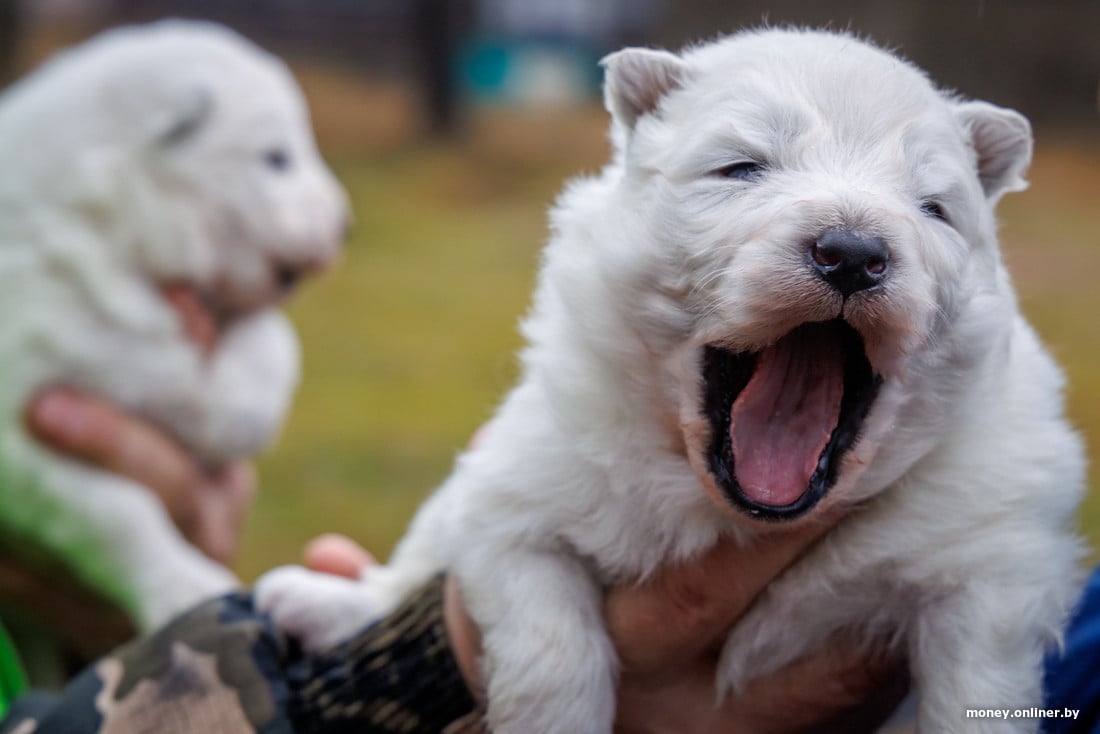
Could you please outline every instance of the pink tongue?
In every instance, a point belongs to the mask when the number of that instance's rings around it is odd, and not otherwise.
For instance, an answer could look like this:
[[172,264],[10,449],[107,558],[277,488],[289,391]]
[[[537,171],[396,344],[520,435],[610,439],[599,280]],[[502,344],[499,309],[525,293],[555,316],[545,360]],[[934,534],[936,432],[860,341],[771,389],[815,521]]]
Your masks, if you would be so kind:
[[764,505],[782,507],[795,502],[807,489],[820,457],[838,423],[843,387],[843,353],[838,339],[828,326],[811,325],[801,327],[761,353],[753,375],[732,406],[730,438],[735,464],[735,476],[744,494],[751,500]]

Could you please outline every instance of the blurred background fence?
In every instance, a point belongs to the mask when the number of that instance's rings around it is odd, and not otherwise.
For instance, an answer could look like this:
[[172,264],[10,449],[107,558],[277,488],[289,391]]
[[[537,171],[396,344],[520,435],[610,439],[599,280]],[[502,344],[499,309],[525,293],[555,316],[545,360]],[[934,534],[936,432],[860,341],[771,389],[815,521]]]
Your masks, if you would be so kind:
[[[61,47],[109,26],[170,16],[217,19],[288,59],[306,90],[322,149],[351,193],[358,219],[342,266],[307,289],[291,309],[305,344],[306,376],[283,444],[261,462],[262,490],[239,568],[247,578],[277,562],[293,561],[305,539],[325,530],[346,531],[384,555],[423,496],[445,475],[452,459],[514,377],[515,323],[526,305],[539,247],[545,238],[544,212],[565,177],[597,168],[606,156],[606,118],[599,105],[599,56],[625,44],[676,46],[763,22],[851,29],[903,54],[928,70],[941,85],[1023,111],[1036,125],[1038,146],[1030,193],[1008,197],[1001,208],[1006,253],[1019,281],[1023,304],[1070,373],[1072,415],[1089,438],[1093,457],[1100,446],[1100,294],[1094,283],[1100,272],[1100,140],[1096,104],[1100,56],[1100,3],[1093,0],[779,0],[775,2],[693,0],[0,0],[0,74],[9,81]],[[1100,505],[1093,491],[1082,515],[1089,534],[1100,539]]]
[[[588,61],[626,44],[653,44],[674,47],[761,22],[849,28],[898,50],[929,71],[941,84],[1024,111],[1038,124],[1086,126],[1095,124],[1096,77],[1100,62],[1100,4],[1092,0],[759,0],[558,0],[552,3],[529,0],[0,0],[0,46],[4,76],[9,79],[49,49],[34,42],[44,32],[56,42],[68,42],[107,26],[170,16],[213,19],[231,26],[281,55],[339,66],[348,71],[400,81],[417,90],[431,130],[454,130],[464,90],[522,95],[560,95],[569,81],[582,83],[572,94],[591,93],[598,76]],[[568,68],[579,61],[584,69]]]

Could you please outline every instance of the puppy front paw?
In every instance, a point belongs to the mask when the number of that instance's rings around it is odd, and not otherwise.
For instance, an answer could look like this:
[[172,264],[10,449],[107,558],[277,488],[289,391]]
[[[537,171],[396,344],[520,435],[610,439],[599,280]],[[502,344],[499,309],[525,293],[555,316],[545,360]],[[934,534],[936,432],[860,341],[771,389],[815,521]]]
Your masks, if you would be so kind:
[[740,653],[727,641],[722,650],[717,668],[717,677],[715,682],[717,699],[720,702],[729,696],[738,694],[744,691],[747,686],[755,676],[747,656]]
[[277,628],[300,641],[306,649],[317,651],[329,648],[350,638],[385,612],[383,603],[369,586],[359,581],[310,571],[299,566],[285,566],[270,571],[262,576],[255,585],[253,595],[256,608],[271,617]]
[[779,636],[779,630],[769,624],[760,624],[761,617],[750,612],[734,629],[724,643],[717,666],[716,689],[719,701],[730,695],[743,692],[752,681],[771,674],[800,657],[807,650],[793,635]]
[[139,591],[141,602],[135,616],[138,628],[144,633],[156,630],[177,616],[204,601],[240,588],[240,583],[231,572],[217,564],[204,558],[198,563],[181,564],[170,574],[159,575]]

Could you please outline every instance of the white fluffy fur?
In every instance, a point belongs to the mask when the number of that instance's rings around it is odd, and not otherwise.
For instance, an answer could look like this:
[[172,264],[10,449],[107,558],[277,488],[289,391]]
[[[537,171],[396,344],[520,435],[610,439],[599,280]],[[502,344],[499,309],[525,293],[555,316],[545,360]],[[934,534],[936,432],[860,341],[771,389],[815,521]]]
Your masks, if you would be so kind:
[[[63,54],[0,97],[0,360],[0,464],[4,471],[0,504],[3,526],[55,551],[89,582],[128,607],[143,628],[154,626],[205,596],[237,585],[231,574],[185,542],[151,493],[134,483],[52,453],[28,437],[19,417],[31,394],[48,383],[68,384],[101,395],[161,423],[203,461],[213,464],[254,454],[276,435],[298,379],[298,345],[288,320],[271,305],[282,297],[275,268],[308,269],[330,261],[338,250],[346,219],[346,197],[317,154],[302,95],[284,65],[232,32],[209,24],[170,22],[112,31]],[[188,283],[232,315],[212,353],[203,355],[158,289],[165,283]]]
[[[606,58],[608,105],[614,116],[615,159],[598,177],[572,182],[555,208],[533,308],[524,322],[523,379],[503,403],[482,443],[459,459],[455,472],[421,510],[388,566],[368,572],[360,585],[281,568],[260,581],[259,602],[316,647],[330,643],[392,607],[439,568],[452,571],[483,634],[489,723],[495,734],[606,734],[612,727],[616,660],[601,621],[602,589],[648,575],[661,564],[694,557],[724,535],[746,544],[777,527],[733,510],[722,498],[702,456],[711,432],[701,413],[700,348],[713,342],[738,350],[763,349],[799,324],[843,316],[860,332],[883,385],[854,449],[844,457],[836,484],[814,511],[794,522],[811,523],[829,506],[855,506],[847,518],[795,566],[773,583],[733,631],[721,657],[718,689],[737,688],[806,654],[840,629],[895,640],[910,656],[921,732],[1036,730],[1036,721],[966,721],[967,706],[1026,707],[1040,703],[1040,656],[1055,641],[1078,588],[1079,542],[1069,529],[1084,483],[1082,444],[1062,417],[1062,375],[1019,312],[995,239],[993,207],[1004,192],[1020,188],[1031,151],[1030,125],[1014,112],[941,94],[916,68],[847,34],[775,30],[741,34],[679,54],[629,49]],[[837,225],[876,233],[892,248],[889,277],[880,288],[844,299],[813,274],[805,242]],[[729,180],[712,173],[741,160],[764,161],[768,169],[755,181]],[[943,204],[952,225],[921,212],[929,196]]]

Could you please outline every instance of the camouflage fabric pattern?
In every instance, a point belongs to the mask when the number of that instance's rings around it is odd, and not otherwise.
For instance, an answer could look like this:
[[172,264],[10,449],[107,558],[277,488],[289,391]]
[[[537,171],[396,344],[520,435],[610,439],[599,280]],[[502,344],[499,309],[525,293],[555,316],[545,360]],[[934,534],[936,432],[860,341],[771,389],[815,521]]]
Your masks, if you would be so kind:
[[393,614],[341,646],[322,655],[308,655],[254,611],[249,595],[237,594],[215,599],[185,614],[153,636],[126,645],[83,672],[59,696],[29,695],[17,700],[0,728],[0,734],[295,734],[326,732],[368,734],[411,733],[475,734],[482,731],[482,719],[457,670],[443,624],[441,576],[424,587]]

